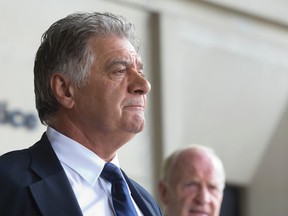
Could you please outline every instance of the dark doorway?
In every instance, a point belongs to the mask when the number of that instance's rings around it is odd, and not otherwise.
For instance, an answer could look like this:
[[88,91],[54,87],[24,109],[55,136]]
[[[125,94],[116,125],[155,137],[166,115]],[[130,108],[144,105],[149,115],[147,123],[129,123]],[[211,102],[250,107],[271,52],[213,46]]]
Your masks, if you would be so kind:
[[224,195],[220,213],[220,216],[241,216],[241,202],[241,197],[240,199],[242,188],[238,186],[229,185],[226,184],[224,191]]

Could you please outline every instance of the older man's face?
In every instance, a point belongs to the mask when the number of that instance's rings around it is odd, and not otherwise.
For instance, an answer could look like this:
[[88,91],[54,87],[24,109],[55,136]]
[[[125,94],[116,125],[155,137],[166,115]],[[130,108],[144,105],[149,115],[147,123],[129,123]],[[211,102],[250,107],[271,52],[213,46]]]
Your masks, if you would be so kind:
[[73,116],[79,116],[78,121],[86,133],[91,132],[92,134],[99,133],[98,137],[105,137],[107,133],[114,134],[118,142],[127,141],[137,133],[143,130],[145,120],[144,115],[144,111],[146,107],[146,95],[150,90],[150,84],[143,75],[143,65],[139,56],[130,42],[125,39],[111,36],[110,38],[96,38],[90,41],[91,49],[95,54],[95,60],[91,68],[91,72],[88,78],[88,83],[76,92],[75,101],[76,104],[75,109],[77,113]]
[[204,153],[198,153],[186,151],[180,155],[178,161],[173,169],[174,170],[169,182],[165,187],[166,187],[164,194],[162,194],[162,200],[166,208],[167,216],[218,216],[219,214],[223,196],[223,176],[221,170],[216,162],[208,155]]

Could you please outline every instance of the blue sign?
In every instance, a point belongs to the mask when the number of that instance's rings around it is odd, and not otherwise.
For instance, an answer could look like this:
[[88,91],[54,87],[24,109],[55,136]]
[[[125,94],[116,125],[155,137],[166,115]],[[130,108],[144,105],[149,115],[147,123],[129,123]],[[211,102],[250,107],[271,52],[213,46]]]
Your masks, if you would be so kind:
[[34,115],[36,114],[30,113],[25,113],[20,110],[9,110],[8,111],[6,102],[0,102],[0,125],[2,125],[6,124],[16,128],[25,128],[31,130],[36,128],[38,124],[38,117]]

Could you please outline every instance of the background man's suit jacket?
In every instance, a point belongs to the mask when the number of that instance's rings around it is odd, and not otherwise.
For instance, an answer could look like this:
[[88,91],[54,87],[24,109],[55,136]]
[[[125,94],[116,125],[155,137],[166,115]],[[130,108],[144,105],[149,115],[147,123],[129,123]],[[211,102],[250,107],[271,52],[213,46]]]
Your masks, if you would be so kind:
[[[34,216],[38,215],[53,216],[81,216],[82,214],[71,186],[61,165],[45,133],[39,141],[28,149],[20,150],[4,154],[0,158],[0,216]],[[156,216],[161,215],[160,208],[146,190],[129,178],[124,174],[124,176],[129,186],[133,198],[145,216]]]

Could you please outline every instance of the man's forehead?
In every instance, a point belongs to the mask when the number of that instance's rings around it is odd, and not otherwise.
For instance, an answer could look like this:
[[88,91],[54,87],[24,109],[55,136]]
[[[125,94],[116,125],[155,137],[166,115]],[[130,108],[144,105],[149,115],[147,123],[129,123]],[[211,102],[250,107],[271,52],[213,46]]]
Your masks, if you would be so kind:
[[125,61],[129,63],[136,63],[134,62],[140,63],[141,61],[141,56],[134,50],[136,49],[128,49],[125,46],[121,47],[117,46],[119,47],[114,47],[112,50],[111,48],[101,51],[103,52],[96,52],[96,59],[101,59],[107,62],[123,62]]
[[118,52],[125,51],[130,53],[134,55],[139,55],[134,47],[130,42],[128,39],[118,37],[114,36],[110,36],[112,37],[104,38],[91,38],[89,42],[93,49],[97,52],[97,51],[103,54],[107,54],[113,52]]
[[200,172],[209,173],[214,174],[212,175],[218,174],[219,171],[217,162],[213,157],[212,155],[206,153],[200,152],[190,151],[186,151],[179,155],[175,164],[174,165],[174,170],[182,171],[184,172],[185,170],[190,172],[194,172],[195,174]]

